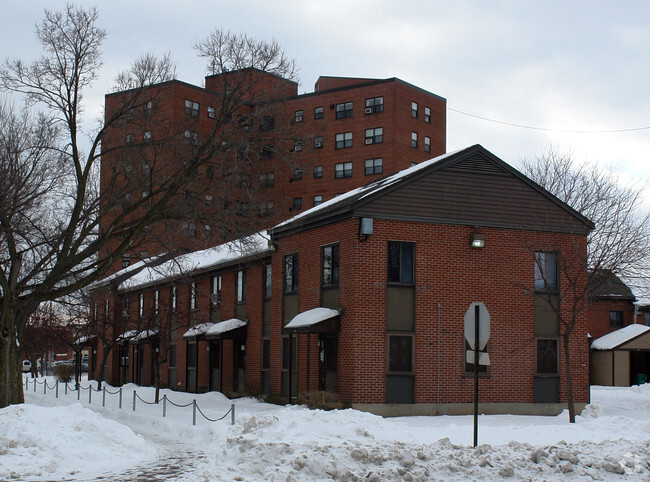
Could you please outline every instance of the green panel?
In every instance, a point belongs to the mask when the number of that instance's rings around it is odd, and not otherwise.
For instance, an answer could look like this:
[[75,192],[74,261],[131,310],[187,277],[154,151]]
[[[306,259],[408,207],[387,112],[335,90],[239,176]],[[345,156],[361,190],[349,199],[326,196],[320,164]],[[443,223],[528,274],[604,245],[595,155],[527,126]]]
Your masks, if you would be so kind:
[[558,298],[556,295],[552,295],[542,294],[535,294],[535,337],[545,336],[554,337],[559,336],[559,321],[557,311],[554,307],[558,307]]
[[386,329],[390,331],[414,331],[414,295],[415,291],[413,286],[387,286],[387,324]]
[[339,300],[339,288],[330,288],[328,289],[322,289],[321,294],[321,306],[327,308],[338,309],[340,305]]
[[285,294],[283,297],[283,326],[290,322],[298,313],[298,304],[299,298],[297,293],[293,294]]
[[270,317],[271,307],[271,301],[272,300],[268,299],[264,301],[263,308],[263,325],[262,336],[265,338],[270,337],[271,315]]
[[411,375],[388,375],[386,378],[386,403],[414,403],[414,377]]
[[217,323],[221,321],[221,310],[219,305],[213,305],[211,308],[211,319],[210,317],[211,322],[216,323]]
[[242,320],[246,320],[246,305],[245,303],[243,304],[237,304],[235,310],[235,317],[238,319]]

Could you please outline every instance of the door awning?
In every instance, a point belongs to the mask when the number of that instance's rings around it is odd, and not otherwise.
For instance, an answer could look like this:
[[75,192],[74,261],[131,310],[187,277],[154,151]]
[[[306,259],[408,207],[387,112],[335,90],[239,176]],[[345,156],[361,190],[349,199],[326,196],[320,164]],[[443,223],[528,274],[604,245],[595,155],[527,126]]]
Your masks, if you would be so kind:
[[340,311],[329,308],[319,307],[308,310],[297,315],[282,329],[286,333],[332,333],[340,331]]
[[116,339],[117,343],[128,344],[136,344],[140,343],[145,340],[158,334],[158,330],[130,330],[125,332]]
[[247,322],[236,318],[231,319],[216,323],[211,326],[205,334],[206,339],[222,338],[223,339],[231,339],[246,338],[246,332]]
[[215,324],[207,321],[206,323],[201,323],[194,326],[190,328],[183,334],[182,338],[187,341],[191,341],[204,340],[206,332]]

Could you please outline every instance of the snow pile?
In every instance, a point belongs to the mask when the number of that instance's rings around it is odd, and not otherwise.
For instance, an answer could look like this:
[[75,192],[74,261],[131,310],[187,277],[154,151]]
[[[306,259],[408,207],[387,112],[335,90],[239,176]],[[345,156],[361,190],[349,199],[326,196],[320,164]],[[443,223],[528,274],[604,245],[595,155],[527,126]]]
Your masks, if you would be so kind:
[[[123,409],[118,408],[117,395],[106,396],[106,406],[102,408],[102,396],[95,391],[90,405],[97,414],[81,407],[75,392],[43,395],[41,386],[26,393],[27,401],[44,406],[27,405],[0,410],[0,479],[15,478],[86,479],[99,476],[113,480],[360,480],[465,480],[532,479],[610,480],[622,476],[627,480],[648,480],[650,476],[650,384],[628,388],[592,387],[592,404],[570,425],[566,412],[554,417],[498,415],[479,417],[479,446],[472,448],[473,416],[403,417],[385,418],[354,410],[320,411],[298,406],[275,406],[250,398],[230,400],[219,393],[194,394],[161,390],[176,406],[166,403],[166,417],[162,418],[162,406],[138,401],[135,412],[132,407],[133,394],[152,402],[154,389],[128,384],[123,387]],[[230,425],[230,415],[220,422],[210,422],[199,415],[193,426],[191,403],[194,399],[207,417],[218,418],[236,405],[236,424]],[[81,401],[87,407],[88,391],[82,392]]]
[[129,427],[105,418],[77,403],[64,407],[44,407],[26,404],[10,406],[0,411],[0,480],[15,479],[44,480],[63,479],[88,479],[109,471],[122,470],[155,458],[156,452],[143,437],[135,434]]

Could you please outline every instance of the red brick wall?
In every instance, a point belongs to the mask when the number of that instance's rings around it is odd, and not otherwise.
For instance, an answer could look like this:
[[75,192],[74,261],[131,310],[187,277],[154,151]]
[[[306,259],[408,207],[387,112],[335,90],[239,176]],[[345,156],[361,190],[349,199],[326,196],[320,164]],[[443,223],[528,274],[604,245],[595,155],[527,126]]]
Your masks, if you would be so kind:
[[[628,325],[634,323],[634,306],[631,301],[615,300],[592,300],[589,306],[589,333],[594,340],[604,335]],[[610,311],[623,311],[623,325],[614,327],[610,326]]]

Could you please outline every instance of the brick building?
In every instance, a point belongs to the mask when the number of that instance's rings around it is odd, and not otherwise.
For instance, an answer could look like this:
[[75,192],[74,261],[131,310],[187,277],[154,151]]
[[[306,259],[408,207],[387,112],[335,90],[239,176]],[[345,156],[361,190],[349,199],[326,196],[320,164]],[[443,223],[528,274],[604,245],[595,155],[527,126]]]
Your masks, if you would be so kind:
[[[194,156],[205,156],[208,160],[201,164],[170,205],[167,221],[155,221],[146,228],[146,236],[138,240],[113,267],[115,271],[135,261],[177,248],[202,249],[265,228],[342,193],[446,152],[446,100],[396,78],[372,79],[320,77],[312,93],[298,95],[298,84],[254,69],[206,77],[204,88],[175,80],[156,85],[141,91],[123,91],[107,95],[105,100],[106,124],[110,126],[102,142],[101,187],[104,202],[101,229],[107,232],[125,204],[157,201],[147,199],[163,183],[174,177],[175,169]],[[119,237],[105,249],[110,253],[123,238]],[[224,222],[234,215],[237,222]]]
[[[127,382],[152,383],[152,353],[168,352],[160,372],[163,384],[182,390],[293,395],[327,389],[355,407],[387,415],[404,414],[471,413],[473,396],[472,364],[466,362],[463,318],[471,304],[481,301],[490,315],[489,366],[481,365],[481,411],[485,413],[558,413],[566,400],[563,350],[557,316],[544,307],[565,282],[555,257],[567,252],[586,254],[586,237],[593,224],[478,144],[416,165],[349,191],[256,235],[179,257],[156,268],[140,270],[140,262],[112,275],[94,287],[94,319],[105,318],[117,333],[125,334],[106,364],[106,379],[115,384]],[[571,359],[575,403],[589,403],[587,313],[581,313],[571,343]]]
[[600,275],[592,277],[594,286],[590,293],[589,302],[589,334],[592,339],[596,339],[626,326],[636,323],[635,316],[635,304],[636,298],[630,289],[620,278],[608,271],[603,271]]

